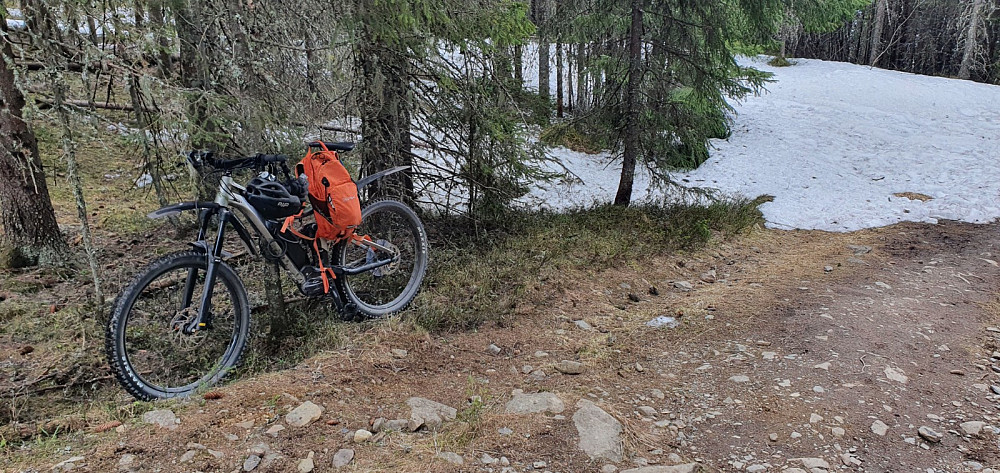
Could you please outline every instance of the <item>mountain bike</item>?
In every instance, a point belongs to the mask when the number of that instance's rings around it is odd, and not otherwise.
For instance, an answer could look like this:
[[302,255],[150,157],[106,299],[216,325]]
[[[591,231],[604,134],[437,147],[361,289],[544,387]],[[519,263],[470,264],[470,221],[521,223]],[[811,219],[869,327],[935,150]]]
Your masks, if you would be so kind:
[[[199,224],[197,236],[189,249],[161,256],[136,275],[115,300],[106,332],[105,348],[114,376],[131,395],[141,400],[190,396],[220,381],[239,364],[250,336],[251,312],[247,291],[237,271],[226,261],[232,255],[223,248],[228,230],[234,231],[250,256],[279,265],[295,281],[304,296],[331,301],[346,319],[375,318],[399,312],[409,305],[417,294],[428,265],[428,236],[417,214],[408,206],[393,199],[377,199],[361,206],[361,221],[350,236],[337,240],[309,239],[315,233],[316,223],[308,223],[315,204],[297,215],[297,230],[254,203],[251,193],[255,188],[275,189],[296,187],[296,179],[290,175],[286,155],[260,155],[230,160],[216,159],[211,152],[190,152],[188,160],[202,176],[209,172],[222,173],[215,201],[181,202],[149,213],[150,218],[172,217],[186,211],[197,211]],[[376,173],[355,182],[359,191],[373,182],[408,168],[398,167]],[[309,145],[346,153],[354,147],[353,143],[314,142]],[[249,169],[259,174],[245,186],[235,182],[233,173]],[[279,181],[279,175],[285,176],[285,185]],[[299,181],[297,193],[304,195]]]

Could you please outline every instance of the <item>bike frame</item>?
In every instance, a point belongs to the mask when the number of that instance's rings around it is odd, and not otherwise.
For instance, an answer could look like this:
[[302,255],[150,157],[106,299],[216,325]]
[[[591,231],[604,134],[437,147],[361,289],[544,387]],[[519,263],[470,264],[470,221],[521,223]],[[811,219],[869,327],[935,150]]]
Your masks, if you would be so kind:
[[[227,226],[232,226],[250,253],[258,255],[252,236],[239,216],[248,223],[256,234],[262,250],[266,248],[274,254],[282,254],[276,261],[300,286],[307,280],[283,249],[281,244],[273,237],[261,215],[243,196],[246,188],[236,183],[228,171],[220,178],[220,185],[214,202],[185,202],[165,207],[150,214],[150,219],[174,215],[186,210],[199,210],[199,231],[196,241],[191,245],[197,250],[205,253],[207,261],[205,285],[200,296],[197,316],[183,327],[184,333],[189,335],[210,324],[211,303],[217,271],[225,256],[224,245]],[[338,266],[330,266],[336,277],[363,273],[394,262],[397,257],[376,261],[358,267],[346,268]],[[196,270],[191,269],[188,275],[183,294],[182,307],[190,307],[195,295]],[[345,241],[337,242],[332,251],[338,251],[339,245],[354,244],[372,247],[392,254],[392,250],[365,237],[357,237]],[[369,176],[357,183],[358,190],[383,177],[408,168],[396,167]],[[218,227],[214,243],[210,246],[207,240],[212,219],[218,215]],[[335,289],[329,292],[339,311],[345,311],[346,305],[340,293]]]

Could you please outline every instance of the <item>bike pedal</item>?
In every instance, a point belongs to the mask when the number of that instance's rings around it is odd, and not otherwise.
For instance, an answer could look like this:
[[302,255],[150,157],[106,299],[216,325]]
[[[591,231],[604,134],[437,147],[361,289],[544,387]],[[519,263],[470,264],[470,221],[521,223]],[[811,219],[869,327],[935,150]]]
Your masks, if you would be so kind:
[[301,292],[308,297],[318,297],[324,295],[325,293],[324,285],[322,277],[314,277],[306,280],[301,287]]
[[344,308],[341,314],[341,318],[345,321],[349,321],[360,322],[365,320],[364,314],[360,312],[356,304],[348,303]]

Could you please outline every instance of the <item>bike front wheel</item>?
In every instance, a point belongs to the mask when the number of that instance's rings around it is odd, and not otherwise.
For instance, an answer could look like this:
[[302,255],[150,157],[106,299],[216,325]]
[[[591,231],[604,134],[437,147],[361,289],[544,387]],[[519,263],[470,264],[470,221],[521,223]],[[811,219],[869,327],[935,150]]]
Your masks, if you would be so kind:
[[218,262],[209,312],[202,320],[205,325],[192,334],[186,334],[182,327],[196,318],[206,282],[207,256],[197,252],[182,252],[167,255],[155,261],[128,285],[115,302],[106,333],[106,352],[115,377],[128,392],[141,401],[161,398],[186,397],[219,381],[239,362],[247,342],[250,324],[250,310],[245,288],[234,270],[225,263]]
[[391,262],[357,274],[339,276],[338,282],[347,302],[354,304],[361,313],[371,318],[383,317],[405,309],[418,293],[428,265],[428,245],[426,232],[423,225],[413,210],[399,201],[386,199],[369,203],[362,210],[362,220],[354,234],[369,237],[374,245],[355,241],[348,241],[340,245],[337,264],[347,271],[373,265],[386,260]]

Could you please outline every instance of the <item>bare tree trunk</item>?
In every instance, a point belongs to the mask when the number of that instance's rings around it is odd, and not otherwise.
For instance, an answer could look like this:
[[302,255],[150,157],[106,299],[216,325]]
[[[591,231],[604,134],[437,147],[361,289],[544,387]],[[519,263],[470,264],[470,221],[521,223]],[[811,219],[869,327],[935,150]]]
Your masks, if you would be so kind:
[[523,46],[518,45],[513,47],[514,77],[518,85],[519,90],[524,88],[524,79]]
[[[175,20],[178,37],[180,44],[180,61],[181,77],[184,86],[192,90],[208,91],[211,84],[207,62],[205,57],[208,53],[203,42],[204,37],[206,42],[211,35],[206,34],[200,22],[201,12],[193,9],[198,2],[189,3],[180,0],[175,7]],[[214,132],[214,128],[209,117],[204,95],[194,95],[190,100],[189,111],[189,118],[196,128],[193,133],[191,145],[195,148],[212,148],[214,144],[209,137]]]
[[875,21],[871,36],[871,49],[869,52],[869,65],[875,67],[879,61],[882,53],[881,49],[883,30],[884,30],[888,7],[887,0],[877,0],[875,4]]
[[540,33],[538,49],[539,53],[538,66],[538,90],[541,97],[548,99],[550,96],[550,70],[549,66],[550,56],[550,45],[547,38],[544,33]]
[[157,57],[158,55],[157,66],[162,78],[167,78],[171,77],[173,70],[173,58],[170,51],[170,41],[167,35],[169,30],[163,26],[166,18],[163,7],[164,7],[163,0],[151,0],[149,6],[149,12],[151,24],[156,25],[157,35]]
[[978,49],[979,27],[982,20],[982,13],[985,1],[983,0],[972,0],[971,10],[968,16],[968,25],[965,31],[965,42],[963,55],[958,75],[959,79],[970,80],[972,68],[974,64],[976,53]]
[[[358,55],[357,76],[363,91],[361,107],[362,157],[362,175],[368,175],[395,166],[412,166],[412,150],[410,118],[412,105],[409,92],[410,64],[405,51],[394,50],[392,45],[379,43],[379,39],[364,32],[365,37],[360,43]],[[389,195],[411,201],[414,197],[413,181],[409,172],[400,172],[387,177],[366,187],[368,199]]]
[[269,342],[272,346],[277,345],[281,338],[289,334],[292,322],[288,314],[281,285],[281,272],[278,267],[277,263],[265,262],[264,277],[265,299],[268,305],[269,320],[270,324],[269,337]]
[[[35,136],[21,115],[26,100],[17,85],[14,73],[10,67],[14,59],[13,51],[7,35],[6,21],[0,21],[0,45],[2,49],[0,56],[0,229],[0,261],[1,266],[29,266],[40,263],[49,264],[57,262],[59,258],[68,253],[65,243],[59,230],[49,196]],[[6,4],[1,0],[0,5],[6,15]]]
[[97,35],[97,27],[95,19],[90,15],[86,15],[86,19],[88,27],[88,36],[90,40],[94,46],[99,46],[100,42]]
[[546,4],[548,0],[532,0],[532,18],[537,28],[538,34],[538,92],[540,96],[546,99],[550,98],[550,70],[549,66],[550,56],[547,26],[547,8]]
[[631,0],[631,20],[629,42],[629,72],[626,87],[626,130],[623,138],[624,144],[624,152],[621,176],[618,190],[615,198],[614,205],[619,206],[628,206],[631,201],[635,169],[639,148],[638,117],[639,113],[637,101],[641,80],[642,42],[642,32],[643,14],[641,0]]
[[572,56],[573,58],[573,48],[572,43],[567,46],[567,67],[566,80],[567,78],[566,91],[567,95],[566,100],[566,107],[568,112],[573,113],[574,101],[574,93],[573,74],[574,76]]
[[68,87],[60,72],[52,72],[52,81],[55,107],[60,119],[62,127],[62,144],[64,156],[67,164],[67,176],[70,182],[75,200],[78,216],[82,229],[81,233],[85,252],[94,285],[94,294],[98,306],[103,307],[105,301],[101,285],[101,278],[88,215],[82,184],[75,153],[76,144],[72,129],[70,113],[64,103],[65,98]]
[[576,106],[578,112],[583,112],[587,110],[589,102],[587,97],[586,80],[587,71],[586,64],[586,44],[581,42],[577,46],[576,56],[577,90],[576,97],[577,101]]
[[563,46],[560,40],[557,38],[555,51],[556,53],[556,73],[557,77],[556,84],[556,100],[557,104],[556,109],[558,118],[563,118],[564,114],[563,106],[564,102],[564,86],[563,73],[564,75],[562,53],[563,55]]

